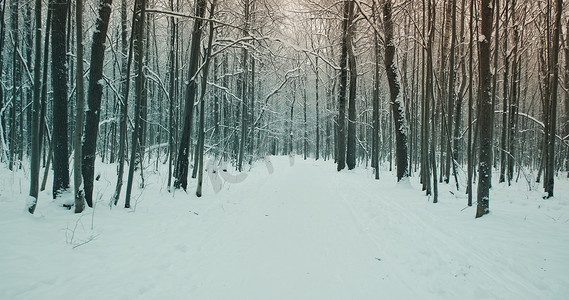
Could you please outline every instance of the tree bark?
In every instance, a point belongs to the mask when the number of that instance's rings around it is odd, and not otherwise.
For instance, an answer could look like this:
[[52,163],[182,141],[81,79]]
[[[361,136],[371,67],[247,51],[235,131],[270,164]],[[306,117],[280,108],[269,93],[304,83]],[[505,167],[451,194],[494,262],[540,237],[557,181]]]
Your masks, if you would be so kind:
[[479,119],[478,123],[480,142],[479,165],[479,173],[476,218],[481,217],[489,212],[489,192],[491,184],[492,159],[493,129],[492,117],[494,110],[491,94],[491,86],[492,75],[490,69],[490,58],[491,54],[490,41],[492,30],[493,9],[490,0],[481,0],[480,11],[481,18],[479,44],[479,71],[480,75],[479,84]]
[[[248,49],[245,45],[242,49],[241,60],[241,64],[242,72],[240,75],[240,86],[241,91],[240,95],[241,99],[241,133],[239,145],[238,160],[238,171],[241,172],[244,158],[245,154],[245,145],[247,141],[247,128],[249,109],[250,109],[247,104],[248,80]],[[244,11],[245,23],[243,29],[243,37],[249,36],[250,16],[250,0],[244,0]]]
[[82,187],[82,178],[81,174],[82,170],[82,148],[81,142],[83,130],[84,98],[84,88],[83,73],[84,73],[83,60],[83,0],[76,0],[76,50],[77,54],[76,65],[76,121],[74,135],[74,143],[75,147],[74,154],[74,183],[75,205],[75,213],[80,213],[84,210],[85,202]]
[[[35,210],[38,198],[39,190],[39,183],[40,161],[41,151],[39,137],[40,114],[41,88],[42,84],[41,75],[41,57],[42,59],[41,44],[42,36],[41,32],[42,24],[41,20],[42,2],[41,0],[35,0],[35,60],[33,94],[32,117],[32,129],[30,167],[30,190],[29,194],[33,199],[31,203],[28,203],[28,212],[33,214]],[[0,96],[0,102],[3,100]],[[0,71],[1,69],[1,62],[0,64]],[[0,54],[2,49],[0,48]]]
[[201,197],[202,195],[203,178],[204,170],[204,153],[205,131],[205,96],[207,88],[207,80],[211,59],[212,47],[214,32],[214,26],[213,19],[216,0],[213,0],[210,6],[210,10],[209,33],[207,53],[206,54],[201,85],[200,108],[200,115],[198,136],[199,140],[198,144],[200,145],[198,153],[195,154],[199,156],[198,166],[199,164],[198,177],[198,182],[196,192],[196,197]]
[[20,35],[19,28],[19,15],[20,5],[19,0],[11,0],[11,32],[10,36],[13,41],[12,58],[12,98],[10,112],[10,130],[9,145],[10,149],[9,162],[9,170],[14,170],[16,162],[16,155],[18,151],[18,141],[19,139],[17,133],[18,132],[17,115],[18,109],[17,105],[20,98],[20,93],[22,88],[21,83],[21,71],[20,60],[18,56],[18,52],[20,47],[19,42]]
[[[372,112],[373,125],[372,132],[372,161],[371,163],[374,170],[374,175],[376,180],[379,179],[379,112],[379,108],[380,104],[379,93],[380,83],[379,79],[380,75],[380,47],[378,39],[378,33],[374,31],[374,80]],[[375,0],[373,2],[373,18],[375,23],[378,23],[378,13]]]
[[349,0],[349,7],[348,18],[347,45],[348,63],[350,76],[350,80],[348,104],[348,126],[347,139],[346,162],[349,170],[354,169],[356,165],[356,110],[356,99],[357,77],[357,72],[356,59],[353,47],[353,43],[355,32],[355,24],[353,23],[354,13],[354,0]]
[[342,45],[340,63],[340,76],[338,102],[337,136],[336,143],[337,141],[337,170],[340,171],[345,168],[346,162],[346,135],[345,130],[346,108],[347,73],[347,61],[349,36],[348,29],[350,25],[350,0],[344,0],[343,19],[342,28],[343,32],[342,39]]
[[[121,106],[119,133],[119,150],[117,160],[118,160],[117,181],[114,194],[110,202],[117,206],[123,183],[124,167],[126,160],[126,146],[127,136],[128,114],[128,101],[130,89],[130,76],[132,63],[133,49],[133,40],[132,35],[127,47],[127,15],[126,0],[121,0],[121,46],[123,54],[122,75],[124,79],[123,88],[123,92],[124,96],[122,100]],[[132,25],[134,28],[135,20],[133,16]],[[137,4],[138,0],[135,0],[135,7]],[[124,55],[126,55],[127,59],[124,59]]]
[[552,77],[550,81],[551,86],[549,106],[549,132],[547,144],[547,159],[545,179],[545,191],[548,199],[554,196],[554,184],[555,162],[555,142],[556,130],[557,108],[557,100],[559,69],[559,50],[561,26],[561,20],[563,1],[561,0],[556,0],[556,10],[552,49],[551,54],[550,71],[549,73]]
[[405,114],[404,104],[400,94],[400,87],[397,75],[397,68],[394,61],[395,51],[395,47],[393,39],[392,0],[386,0],[383,9],[384,15],[385,37],[385,65],[390,91],[390,99],[394,122],[396,135],[397,180],[399,181],[404,177],[408,177],[408,160],[407,129],[407,122]]
[[183,118],[183,124],[177,158],[176,166],[174,172],[175,181],[174,186],[176,189],[181,187],[186,191],[188,178],[189,162],[190,142],[191,128],[193,120],[194,101],[196,97],[197,89],[197,78],[198,62],[200,55],[200,43],[202,31],[202,19],[205,13],[207,2],[206,0],[197,0],[196,5],[196,16],[200,17],[194,21],[194,25],[192,33],[188,77],[188,81]]
[[[137,73],[135,85],[135,90],[136,94],[135,101],[135,109],[134,113],[135,125],[131,141],[131,148],[129,170],[125,195],[125,208],[130,208],[130,202],[132,191],[132,186],[134,178],[134,173],[137,162],[137,158],[142,159],[139,153],[141,145],[140,137],[140,132],[142,124],[141,112],[143,104],[143,100],[144,72],[143,73],[144,58],[145,22],[146,0],[139,0],[138,13],[135,17],[136,19],[133,36],[136,37],[135,47],[133,51],[135,54],[137,62]],[[142,161],[140,161],[140,172],[143,173]]]
[[57,198],[60,194],[69,188],[68,142],[68,113],[67,99],[68,95],[67,91],[68,75],[66,53],[66,22],[68,11],[68,5],[66,0],[54,0],[53,5],[53,12],[51,33],[52,65],[51,72],[53,91],[53,132],[52,136],[53,144],[53,169],[54,173],[53,186],[53,199]]
[[93,191],[96,149],[98,132],[101,109],[101,101],[103,89],[103,72],[105,48],[105,41],[108,28],[111,9],[112,0],[101,0],[91,49],[91,61],[89,74],[88,101],[87,100],[88,107],[85,120],[85,133],[83,145],[83,158],[82,173],[84,182],[85,198],[89,207],[93,207]]

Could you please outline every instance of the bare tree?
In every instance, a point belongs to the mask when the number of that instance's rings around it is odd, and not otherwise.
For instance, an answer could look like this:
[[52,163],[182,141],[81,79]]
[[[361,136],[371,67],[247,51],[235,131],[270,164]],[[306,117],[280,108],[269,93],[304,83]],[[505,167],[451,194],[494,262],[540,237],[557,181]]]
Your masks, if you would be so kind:
[[400,86],[397,74],[397,68],[394,60],[395,54],[395,47],[393,37],[393,29],[392,4],[391,0],[386,0],[384,4],[383,10],[385,37],[385,56],[384,60],[390,92],[390,102],[393,114],[393,119],[395,127],[396,136],[397,176],[398,182],[404,177],[409,177],[408,166],[407,123],[403,100],[400,94]]
[[76,45],[77,49],[76,72],[76,119],[74,141],[75,148],[74,157],[74,182],[75,204],[75,213],[81,213],[84,209],[84,204],[85,202],[82,187],[82,178],[81,174],[82,170],[82,147],[81,142],[83,130],[84,98],[84,87],[83,74],[84,70],[83,63],[83,0],[76,0]]
[[[41,43],[42,37],[41,33],[42,23],[41,13],[42,9],[41,0],[35,0],[35,51],[34,86],[32,110],[32,129],[30,167],[30,190],[29,194],[33,199],[32,203],[28,203],[28,209],[29,213],[33,214],[35,210],[38,198],[39,190],[40,155],[41,151],[40,146],[39,130],[40,120],[40,114],[41,88],[42,84],[41,75]],[[0,103],[2,100],[0,96]]]
[[53,91],[53,132],[52,136],[53,142],[53,168],[54,172],[53,187],[53,197],[55,198],[69,188],[68,142],[68,131],[67,99],[68,95],[67,90],[68,76],[66,52],[66,22],[68,11],[68,4],[66,0],[53,0],[52,8],[53,12],[51,33],[52,65],[51,71]]
[[198,62],[200,55],[200,40],[201,40],[203,17],[205,13],[207,2],[206,0],[197,0],[195,14],[198,18],[195,19],[193,27],[191,43],[188,77],[188,81],[183,118],[182,132],[179,141],[179,146],[176,165],[174,172],[174,176],[176,179],[174,183],[175,188],[182,188],[186,191],[188,178],[189,162],[190,140],[191,129],[193,118],[194,102],[197,91],[197,78]]
[[85,132],[82,153],[82,174],[84,182],[85,199],[90,207],[93,207],[93,192],[95,161],[97,140],[101,110],[101,101],[103,90],[103,69],[105,53],[105,41],[108,28],[111,9],[112,0],[101,0],[99,7],[98,16],[91,49],[91,61],[89,75],[88,100],[88,109],[86,113],[85,124]]
[[480,117],[478,122],[480,142],[478,189],[476,218],[481,217],[489,212],[489,192],[491,185],[493,130],[493,126],[492,117],[494,109],[491,94],[491,85],[492,75],[490,69],[490,58],[491,54],[490,39],[492,34],[493,12],[493,8],[489,0],[481,0],[480,11],[481,18],[479,44],[479,70],[480,74],[479,85],[479,99],[478,104]]

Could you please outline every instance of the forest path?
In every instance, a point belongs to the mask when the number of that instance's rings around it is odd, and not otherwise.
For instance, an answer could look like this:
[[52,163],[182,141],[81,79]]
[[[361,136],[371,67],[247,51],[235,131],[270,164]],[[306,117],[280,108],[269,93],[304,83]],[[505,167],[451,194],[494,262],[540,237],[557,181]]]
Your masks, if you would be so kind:
[[[496,184],[492,191],[491,214],[480,219],[474,219],[474,207],[466,207],[466,197],[449,185],[440,185],[439,205],[424,196],[415,179],[397,184],[393,174],[384,170],[380,180],[374,180],[370,169],[360,166],[356,169],[337,172],[332,162],[297,159],[291,167],[288,157],[273,157],[274,171],[271,175],[262,161],[255,163],[242,183],[225,183],[220,193],[214,193],[210,180],[204,180],[204,197],[196,198],[194,194],[195,180],[190,180],[189,192],[177,191],[169,194],[165,189],[165,170],[146,171],[146,188],[134,190],[133,209],[110,208],[106,205],[113,191],[114,165],[99,164],[101,177],[96,183],[97,206],[79,215],[62,209],[60,204],[50,201],[49,187],[41,196],[36,213],[32,217],[23,210],[26,198],[15,187],[26,184],[25,173],[0,173],[0,299],[379,299],[565,299],[569,291],[569,252],[569,204],[564,197],[543,201],[539,192],[528,192],[523,184],[513,188]],[[569,195],[569,181],[559,184],[559,195]]]
[[331,164],[324,168],[317,164],[301,161],[292,167],[277,163],[275,173],[264,178],[262,183],[234,196],[232,202],[239,203],[239,209],[225,218],[200,252],[204,257],[215,258],[199,266],[203,271],[210,270],[208,278],[203,278],[196,289],[197,296],[219,298],[231,294],[239,298],[251,298],[255,299],[270,298],[273,294],[286,299],[349,299],[370,299],[376,297],[378,292],[390,290],[390,295],[404,297],[409,291],[381,259],[382,255],[376,241],[363,229],[347,203],[351,195],[368,199],[376,199],[377,195],[361,193],[340,182],[343,175],[330,170]]

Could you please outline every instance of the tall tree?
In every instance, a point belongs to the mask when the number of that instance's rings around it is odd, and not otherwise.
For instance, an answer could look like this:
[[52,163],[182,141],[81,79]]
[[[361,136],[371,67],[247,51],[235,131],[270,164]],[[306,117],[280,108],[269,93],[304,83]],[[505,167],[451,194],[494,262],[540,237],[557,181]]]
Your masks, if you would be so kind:
[[91,49],[91,61],[89,75],[88,97],[87,101],[88,107],[85,117],[85,128],[84,139],[82,147],[82,174],[84,182],[85,198],[88,205],[93,208],[93,190],[96,150],[100,116],[101,110],[101,101],[103,89],[103,71],[105,48],[105,43],[110,17],[112,0],[101,0],[99,5],[98,16]]
[[33,199],[31,203],[28,203],[28,209],[29,213],[33,214],[35,210],[38,198],[39,190],[40,155],[41,154],[39,134],[40,116],[40,104],[42,80],[41,79],[41,42],[42,38],[41,29],[42,28],[41,15],[42,7],[41,0],[35,0],[35,58],[34,62],[35,66],[34,71],[34,76],[32,114],[32,128],[30,166],[30,190],[29,194]]
[[391,0],[385,0],[383,10],[384,16],[385,44],[385,55],[384,59],[387,77],[389,83],[390,95],[390,102],[393,114],[393,119],[395,127],[397,172],[397,180],[399,181],[404,177],[409,177],[408,166],[407,123],[403,100],[400,94],[400,86],[397,74],[397,68],[394,59],[395,55],[394,34],[392,12],[392,4]]
[[199,142],[198,140],[199,149],[198,153],[195,154],[199,156],[198,165],[199,163],[198,178],[198,182],[196,192],[196,197],[201,197],[202,193],[204,169],[204,154],[205,132],[205,96],[207,88],[207,79],[211,60],[212,46],[214,34],[214,28],[213,19],[216,0],[212,0],[210,7],[209,33],[207,53],[205,58],[204,69],[201,85],[200,108],[200,114],[198,136]]
[[480,35],[478,40],[479,48],[479,95],[478,106],[479,108],[478,133],[480,140],[479,165],[478,164],[479,175],[477,197],[477,207],[476,218],[481,217],[489,212],[489,192],[491,185],[493,130],[493,126],[492,117],[494,109],[491,95],[492,79],[492,75],[490,69],[490,58],[491,54],[490,39],[492,34],[493,12],[493,8],[489,0],[481,0],[480,9],[481,20],[480,29]]
[[[175,17],[170,17],[170,38],[169,61],[169,102],[168,125],[169,123],[168,140],[169,147],[168,156],[168,179],[167,188],[170,192],[172,175],[172,170],[175,152],[174,139],[174,100],[176,96],[177,66],[177,62],[178,58],[176,45],[177,41],[177,29],[178,25]],[[170,0],[170,7],[173,12],[174,10],[174,0]]]
[[[468,99],[467,116],[468,122],[467,145],[467,186],[466,190],[467,196],[467,205],[472,207],[472,199],[473,159],[474,156],[472,152],[473,147],[472,138],[473,133],[472,126],[472,118],[473,96],[473,84],[469,84],[468,91]],[[473,52],[474,44],[474,6],[475,0],[471,0],[470,5],[470,11],[469,38],[469,59],[468,68],[469,76],[471,83],[474,79],[473,72],[474,72],[473,68],[474,50]]]
[[84,198],[83,191],[81,187],[82,183],[82,155],[81,142],[83,130],[84,100],[84,89],[83,72],[84,72],[83,61],[83,0],[76,0],[76,50],[77,54],[76,67],[76,119],[74,141],[75,148],[74,155],[74,182],[75,204],[75,213],[81,213],[84,209]]
[[345,168],[346,162],[346,137],[345,130],[346,108],[347,75],[347,62],[349,37],[350,15],[350,8],[353,8],[350,0],[344,0],[342,30],[342,46],[340,60],[340,72],[338,96],[338,108],[337,131],[337,140],[336,138],[337,146],[337,170],[340,171]]
[[66,53],[66,23],[68,11],[68,5],[67,0],[53,0],[52,8],[53,10],[51,36],[52,61],[51,72],[53,92],[53,132],[52,136],[53,142],[53,168],[54,172],[53,187],[53,199],[69,188],[68,142],[68,109],[67,100],[68,94],[67,90],[68,78],[68,74]]
[[[242,49],[241,60],[242,70],[239,76],[240,84],[240,91],[239,95],[241,98],[241,136],[239,145],[238,162],[238,170],[242,172],[242,166],[245,153],[245,145],[247,140],[248,116],[251,112],[252,108],[247,104],[248,94],[248,87],[249,73],[248,58],[249,56],[248,49],[245,45]],[[251,11],[250,13],[251,4],[251,0],[244,0],[244,16],[243,37],[247,37],[249,34],[250,20]]]
[[555,146],[556,130],[557,108],[558,76],[559,78],[559,50],[561,26],[561,20],[563,5],[563,0],[556,0],[556,11],[552,45],[550,57],[550,71],[549,73],[551,77],[550,82],[551,85],[549,105],[549,132],[547,144],[547,160],[545,178],[544,182],[545,186],[546,197],[549,198],[554,196],[554,184],[555,162]]
[[[137,12],[135,12],[135,18],[133,30],[133,37],[135,37],[133,53],[135,53],[137,70],[135,85],[135,92],[134,129],[132,136],[130,159],[126,190],[125,195],[125,208],[130,208],[130,201],[135,168],[137,164],[137,158],[143,159],[140,155],[141,139],[140,131],[142,126],[141,112],[143,104],[144,73],[143,71],[145,46],[145,36],[146,0],[139,0],[138,3]],[[142,173],[142,161],[139,161],[140,165],[140,170]]]
[[354,36],[355,34],[355,25],[353,21],[354,17],[354,0],[349,0],[348,16],[348,27],[346,41],[350,76],[349,80],[350,84],[349,88],[348,107],[348,126],[347,139],[346,162],[348,169],[354,169],[356,165],[356,100],[357,78],[357,73],[356,58],[353,47]]
[[[374,30],[373,36],[374,36],[374,75],[373,81],[374,87],[373,86],[372,115],[373,122],[372,135],[372,160],[371,164],[375,174],[375,179],[379,179],[379,119],[380,113],[379,109],[380,103],[379,93],[380,85],[380,46],[378,37],[379,33]],[[375,1],[373,1],[372,6],[374,23],[377,24],[379,17],[379,12]]]
[[[130,76],[132,63],[133,49],[133,39],[131,34],[130,42],[127,42],[127,7],[126,0],[121,0],[121,49],[123,53],[122,69],[123,85],[123,98],[120,105],[119,143],[117,181],[114,193],[110,203],[117,205],[120,195],[123,183],[124,165],[125,165],[126,157],[127,124],[128,116],[128,103],[130,88]],[[133,29],[136,19],[133,17],[132,24]],[[135,7],[136,3],[140,0],[135,0]]]
[[15,165],[18,141],[17,130],[17,112],[18,108],[17,105],[20,98],[20,93],[22,88],[21,83],[21,71],[20,60],[18,56],[20,46],[19,43],[20,39],[19,24],[19,16],[20,4],[19,0],[11,0],[11,32],[10,36],[13,41],[12,58],[12,98],[10,112],[10,134],[9,143],[10,147],[9,164],[9,169],[13,171]]
[[197,17],[194,22],[191,41],[190,58],[188,68],[188,80],[183,120],[182,132],[179,141],[179,146],[176,165],[174,172],[174,176],[176,179],[174,183],[175,188],[182,188],[186,191],[188,177],[189,163],[190,139],[194,108],[194,102],[197,92],[197,78],[198,62],[201,50],[200,43],[202,32],[202,24],[207,4],[207,0],[196,0],[195,14]]

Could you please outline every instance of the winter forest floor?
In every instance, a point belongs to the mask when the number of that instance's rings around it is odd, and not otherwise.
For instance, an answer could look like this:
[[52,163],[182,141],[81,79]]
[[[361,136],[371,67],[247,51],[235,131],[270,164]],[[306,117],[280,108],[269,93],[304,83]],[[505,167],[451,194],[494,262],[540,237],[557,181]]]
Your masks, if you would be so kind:
[[527,183],[520,182],[511,187],[495,183],[491,192],[490,215],[474,220],[475,207],[466,207],[466,196],[453,190],[454,185],[440,185],[440,203],[434,204],[421,191],[416,177],[405,183],[395,183],[394,175],[384,169],[379,181],[373,180],[370,169],[363,167],[350,171],[336,172],[332,162],[296,159],[292,167],[288,157],[272,157],[274,171],[271,175],[262,161],[255,164],[242,183],[225,183],[220,193],[214,194],[210,180],[204,179],[204,197],[195,198],[195,178],[187,192],[168,193],[165,188],[166,172],[153,172],[148,167],[145,190],[134,191],[133,210],[107,206],[114,188],[115,165],[97,164],[101,178],[96,184],[95,193],[99,200],[95,208],[77,216],[50,199],[50,188],[42,192],[35,215],[31,216],[24,211],[28,185],[27,173],[23,170],[13,173],[3,169],[0,173],[0,299],[383,299],[567,299],[569,290],[569,184],[564,173],[557,178],[555,199],[542,200],[539,187],[529,192]]

